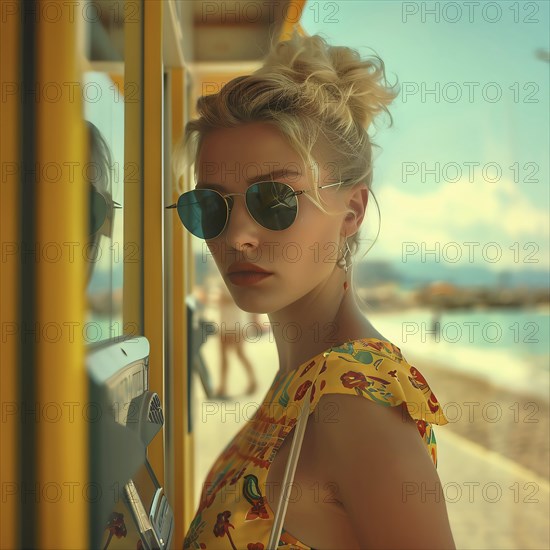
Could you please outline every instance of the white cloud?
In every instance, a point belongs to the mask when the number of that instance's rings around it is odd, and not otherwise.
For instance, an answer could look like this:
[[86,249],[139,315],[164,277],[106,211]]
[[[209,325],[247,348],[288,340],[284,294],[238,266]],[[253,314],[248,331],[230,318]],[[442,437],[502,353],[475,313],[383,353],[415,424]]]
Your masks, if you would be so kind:
[[[546,203],[540,207],[534,206],[524,194],[521,185],[505,179],[494,183],[484,181],[474,183],[463,179],[456,182],[442,184],[430,192],[413,192],[390,185],[382,186],[375,192],[380,204],[382,227],[380,236],[372,251],[372,256],[380,257],[384,255],[400,256],[402,242],[426,243],[428,248],[438,241],[442,247],[445,243],[479,242],[482,246],[487,243],[494,242],[500,245],[503,255],[498,267],[530,267],[521,260],[527,257],[540,260],[533,267],[541,268],[549,265],[549,220]],[[368,237],[375,235],[376,224],[369,223]],[[377,212],[369,207],[370,217],[377,219]],[[468,258],[465,248],[464,260]]]

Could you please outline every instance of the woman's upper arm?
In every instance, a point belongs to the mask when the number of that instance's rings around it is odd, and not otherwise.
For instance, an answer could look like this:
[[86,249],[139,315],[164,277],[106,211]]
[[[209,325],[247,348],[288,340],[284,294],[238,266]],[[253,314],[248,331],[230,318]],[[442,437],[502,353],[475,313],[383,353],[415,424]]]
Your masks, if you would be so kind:
[[455,549],[440,481],[437,471],[414,422],[408,415],[404,406],[386,407],[355,396],[336,394],[322,395],[320,402],[337,411],[336,418],[318,422],[316,428],[318,437],[322,438],[325,453],[324,462],[328,478],[334,485],[353,526],[360,548],[393,549]]

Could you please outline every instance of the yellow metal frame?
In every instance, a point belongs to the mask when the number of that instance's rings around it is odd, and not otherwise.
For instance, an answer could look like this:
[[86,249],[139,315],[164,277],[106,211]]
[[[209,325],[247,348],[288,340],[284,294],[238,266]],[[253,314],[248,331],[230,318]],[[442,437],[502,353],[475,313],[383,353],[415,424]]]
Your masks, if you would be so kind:
[[[0,477],[7,497],[0,499],[0,548],[15,548],[19,546],[18,527],[19,478],[18,459],[18,418],[17,409],[20,405],[18,397],[19,393],[18,367],[19,339],[16,331],[19,324],[18,307],[20,254],[16,247],[20,239],[18,227],[20,183],[18,167],[20,160],[20,134],[19,129],[20,105],[18,93],[9,93],[0,104],[0,157],[2,161],[2,181],[0,187],[0,217],[2,257],[0,264],[0,318],[2,329],[2,340],[0,346],[0,399],[4,416],[0,432],[0,446],[2,453],[0,464]],[[20,61],[19,32],[18,17],[6,16],[0,20],[0,87],[7,92],[9,86],[13,86],[12,92],[20,87],[19,71]],[[19,1],[11,4],[20,13]],[[11,411],[8,415],[8,406]]]
[[[147,1],[144,5],[144,77],[143,81],[144,99],[143,124],[144,155],[143,160],[144,190],[143,201],[144,255],[144,279],[143,296],[144,318],[144,333],[150,342],[149,383],[151,390],[158,393],[163,409],[165,408],[164,389],[164,367],[165,363],[164,342],[164,278],[163,274],[164,262],[163,220],[164,212],[163,183],[163,91],[162,22],[163,2]],[[153,440],[148,448],[148,457],[161,485],[164,485],[165,478],[164,449],[164,429]]]
[[[173,215],[170,220],[172,224],[172,284],[173,323],[171,329],[171,340],[173,344],[173,352],[171,365],[173,385],[171,394],[173,421],[173,458],[174,464],[173,477],[174,489],[173,506],[174,516],[182,520],[176,522],[173,543],[174,548],[181,548],[186,527],[192,520],[193,508],[193,460],[192,435],[187,433],[188,418],[187,411],[188,380],[187,373],[187,357],[188,343],[186,337],[188,326],[185,302],[186,292],[186,252],[189,250],[178,215]],[[184,68],[173,68],[171,72],[171,140],[174,145],[183,133],[185,121],[185,104],[188,100],[185,95],[186,85]],[[178,199],[175,182],[171,187],[174,203]],[[171,182],[173,178],[167,177],[166,181]]]
[[[63,254],[59,262],[37,261],[36,320],[41,329],[36,347],[36,397],[39,407],[52,402],[58,410],[65,411],[55,423],[49,420],[45,412],[40,413],[37,428],[37,478],[41,497],[36,505],[38,510],[37,521],[38,546],[44,548],[86,548],[89,544],[88,505],[85,492],[88,482],[88,425],[84,408],[88,400],[87,376],[84,365],[85,347],[82,328],[85,318],[85,301],[84,284],[86,273],[83,254],[78,252],[73,257]],[[36,240],[39,247],[46,243],[62,244],[69,242],[86,243],[86,221],[82,215],[87,205],[87,188],[82,169],[75,169],[73,181],[63,170],[69,161],[82,168],[87,161],[87,143],[80,92],[70,99],[65,93],[59,101],[38,101],[36,107],[36,138],[38,167],[54,164],[62,169],[63,178],[54,185],[45,179],[41,169],[37,187]],[[77,36],[80,26],[71,19],[69,10],[64,8],[62,17],[57,20],[38,17],[36,42],[38,90],[45,83],[80,82]],[[55,342],[46,336],[45,326],[56,326],[63,336]],[[62,499],[45,498],[43,491],[53,486],[61,491]],[[75,415],[70,415],[63,407],[67,403],[75,403]],[[69,336],[66,328],[69,321],[79,327]],[[68,491],[72,485],[75,497],[70,498]],[[40,1],[38,11],[48,2]]]
[[[143,37],[142,20],[143,16],[142,1],[132,3],[139,8],[135,16],[126,20],[124,30],[125,49],[124,72],[124,89],[138,90],[134,101],[125,101],[124,113],[124,246],[123,297],[123,329],[125,335],[144,335],[142,302],[143,286],[143,240],[142,236],[143,200],[142,182],[143,178],[143,151],[142,147],[143,125]],[[138,251],[137,262],[135,253],[136,247]]]
[[[124,245],[125,253],[132,257],[132,261],[125,262],[124,277],[123,322],[125,334],[143,334],[150,342],[149,383],[150,389],[158,394],[164,410],[164,311],[162,197],[162,85],[163,81],[162,62],[162,18],[163,2],[133,2],[140,9],[133,17],[125,22],[125,85],[138,90],[138,101],[125,103],[125,188]],[[164,485],[164,429],[148,446],[148,457],[160,483]],[[135,176],[137,170],[139,182],[127,180],[130,175]],[[135,262],[135,245],[139,251],[139,261]]]

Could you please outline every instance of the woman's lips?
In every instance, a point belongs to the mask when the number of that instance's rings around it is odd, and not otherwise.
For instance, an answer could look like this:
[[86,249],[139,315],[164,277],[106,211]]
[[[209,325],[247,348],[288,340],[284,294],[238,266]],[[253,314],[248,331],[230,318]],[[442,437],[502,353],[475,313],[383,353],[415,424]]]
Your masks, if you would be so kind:
[[255,284],[272,275],[272,273],[267,273],[250,271],[248,272],[235,272],[228,275],[228,279],[234,284],[238,286],[246,286]]

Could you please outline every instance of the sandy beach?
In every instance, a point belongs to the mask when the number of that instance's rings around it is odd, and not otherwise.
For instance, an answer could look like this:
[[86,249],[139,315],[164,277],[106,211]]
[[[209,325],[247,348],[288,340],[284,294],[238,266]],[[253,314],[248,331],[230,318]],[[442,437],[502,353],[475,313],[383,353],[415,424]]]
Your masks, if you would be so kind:
[[424,374],[432,390],[442,405],[449,424],[435,427],[436,438],[438,431],[448,430],[502,455],[535,472],[542,477],[548,479],[550,460],[550,438],[549,403],[538,396],[511,391],[494,385],[480,378],[452,370],[432,360],[427,360],[405,353],[407,360]]

